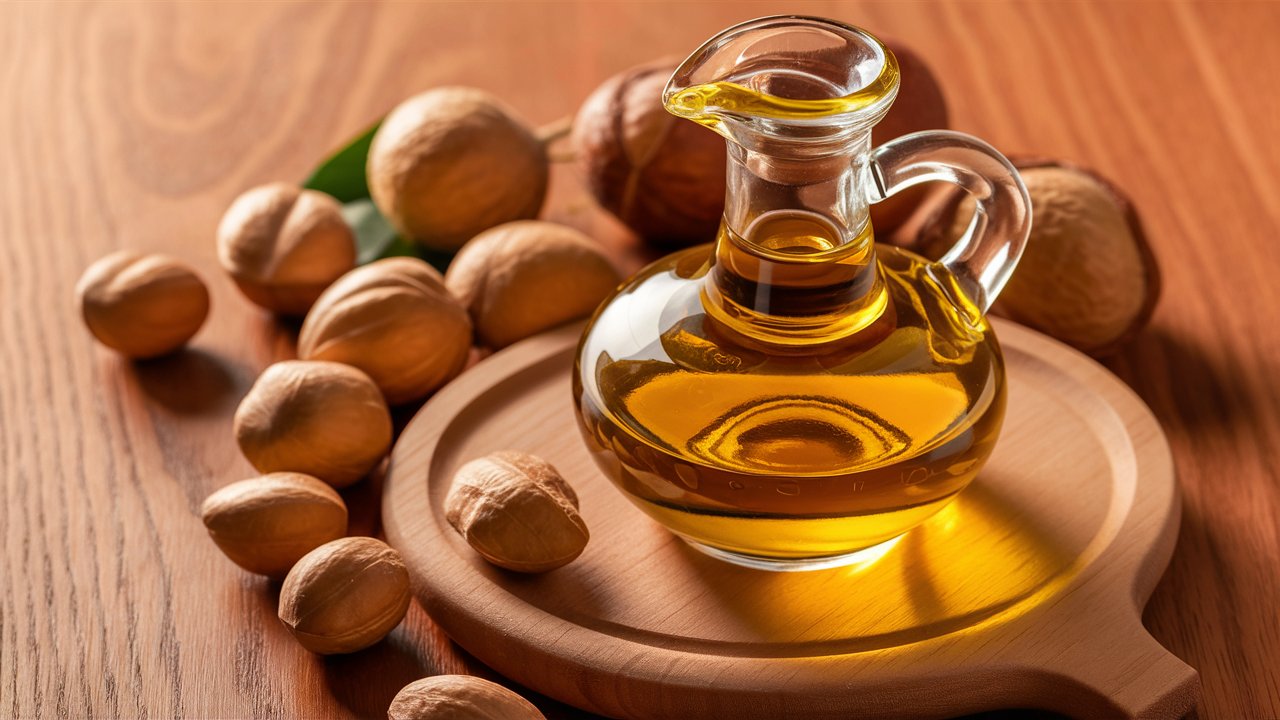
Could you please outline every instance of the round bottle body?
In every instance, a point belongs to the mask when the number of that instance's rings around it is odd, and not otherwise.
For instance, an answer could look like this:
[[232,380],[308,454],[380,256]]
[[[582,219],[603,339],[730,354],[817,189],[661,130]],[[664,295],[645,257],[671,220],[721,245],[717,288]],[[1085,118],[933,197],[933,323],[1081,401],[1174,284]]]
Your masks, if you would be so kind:
[[892,539],[932,516],[973,480],[993,449],[1003,419],[1006,393],[1003,359],[990,325],[959,291],[944,269],[908,252],[878,245],[875,256],[887,301],[877,320],[851,336],[797,346],[770,346],[724,325],[705,312],[702,294],[713,246],[706,245],[671,255],[642,270],[597,311],[582,338],[574,373],[574,398],[583,435],[597,463],[629,499],[651,517],[704,552],[741,564],[779,570],[826,567],[854,560],[859,551]]

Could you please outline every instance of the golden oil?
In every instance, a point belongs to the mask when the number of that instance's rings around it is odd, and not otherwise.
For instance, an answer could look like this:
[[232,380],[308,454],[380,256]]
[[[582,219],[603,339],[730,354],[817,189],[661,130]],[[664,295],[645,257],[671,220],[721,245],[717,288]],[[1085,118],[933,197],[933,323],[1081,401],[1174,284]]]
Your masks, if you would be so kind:
[[[830,84],[792,74],[758,73],[744,79],[745,83],[726,81],[704,83],[674,91],[664,98],[666,109],[673,114],[713,128],[719,125],[725,112],[760,118],[782,120],[830,116],[855,112],[892,99],[896,94],[899,72],[896,63],[885,63],[876,79],[854,92],[832,96]],[[716,107],[716,112],[708,112],[707,107]]]
[[782,211],[757,217],[744,237],[722,229],[716,243],[675,254],[643,270],[596,313],[580,348],[574,391],[584,434],[599,464],[643,511],[701,548],[738,562],[781,569],[812,566],[890,540],[939,510],[974,478],[994,446],[1004,413],[1005,385],[999,348],[987,322],[942,267],[897,248],[873,245],[870,226],[847,240],[815,213]]

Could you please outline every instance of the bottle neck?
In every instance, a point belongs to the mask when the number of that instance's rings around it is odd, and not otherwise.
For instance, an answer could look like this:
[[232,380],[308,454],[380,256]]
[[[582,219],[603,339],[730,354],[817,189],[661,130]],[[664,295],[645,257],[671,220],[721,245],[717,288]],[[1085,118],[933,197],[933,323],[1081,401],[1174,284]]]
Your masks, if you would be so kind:
[[867,195],[863,180],[871,148],[869,127],[853,134],[842,133],[831,137],[827,128],[811,128],[810,133],[822,132],[824,136],[807,138],[796,128],[779,129],[768,135],[740,125],[730,136],[728,146],[726,207],[724,216],[728,229],[743,237],[749,237],[748,230],[759,216],[775,211],[805,211],[816,216],[838,236],[833,239],[838,245],[856,241],[862,237],[869,218]]
[[729,142],[728,185],[725,213],[702,294],[704,308],[710,316],[728,328],[757,341],[773,345],[806,345],[846,338],[873,324],[887,307],[887,295],[876,264],[872,229],[862,183],[863,165],[871,147],[868,130],[838,143],[772,142],[764,135]]

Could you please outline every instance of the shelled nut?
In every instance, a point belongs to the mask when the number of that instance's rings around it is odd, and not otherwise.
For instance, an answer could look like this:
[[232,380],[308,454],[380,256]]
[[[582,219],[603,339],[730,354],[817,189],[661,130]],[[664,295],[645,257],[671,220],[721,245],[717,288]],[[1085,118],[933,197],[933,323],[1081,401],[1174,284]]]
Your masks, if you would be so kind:
[[288,574],[281,589],[278,615],[281,620],[303,647],[318,654],[338,654],[354,652],[378,642],[401,622],[411,601],[408,573],[398,553],[381,541],[367,537],[351,537],[332,541],[315,549],[300,559]]
[[294,471],[315,476],[336,487],[348,486],[367,474],[387,453],[392,439],[392,424],[388,408],[378,388],[366,374],[355,368],[334,362],[284,361],[267,367],[238,407],[234,420],[235,436],[246,458],[261,472]]
[[470,312],[479,340],[489,347],[500,348],[570,320],[587,316],[617,285],[620,277],[598,246],[578,230],[554,223],[539,221],[517,221],[492,228],[468,242],[454,259],[445,276],[446,287]]
[[205,284],[189,266],[169,256],[121,251],[102,258],[86,269],[75,290],[85,323],[94,336],[106,346],[132,358],[150,358],[169,353],[185,345],[200,329],[209,312],[210,298]]
[[545,720],[545,716],[521,696],[502,686],[474,676],[454,675],[441,675],[421,679],[407,685],[395,696],[388,710],[388,720]]
[[[1014,158],[1032,201],[1033,226],[1021,261],[993,307],[993,311],[1048,334],[1090,354],[1100,357],[1114,351],[1146,325],[1158,300],[1160,285],[1158,268],[1133,205],[1121,190],[1095,173],[1062,161]],[[939,257],[963,231],[973,213],[973,202],[966,192],[955,191],[922,227],[916,247],[930,257]]]
[[328,485],[313,477],[299,473],[279,472],[230,484],[209,496],[202,506],[202,519],[215,544],[235,563],[248,571],[276,578],[283,578],[299,559],[315,548],[344,536],[347,525],[347,508],[341,497]]
[[442,86],[406,100],[388,115],[372,140],[367,163],[368,186],[379,209],[403,235],[437,251],[453,251],[481,231],[507,221],[536,217],[545,197],[550,169],[543,144],[503,103],[480,89]]
[[335,280],[355,266],[356,252],[354,235],[344,219],[339,204],[326,194],[283,183],[273,183],[249,190],[238,197],[224,214],[217,232],[218,260],[247,298],[261,307],[287,315],[304,315],[323,290]]
[[445,288],[441,274],[421,259],[408,257],[394,257],[374,262],[346,274],[323,293],[305,319],[298,340],[298,355],[304,359],[340,362],[355,366],[369,375],[392,405],[419,399],[447,382],[462,371],[470,351],[472,328],[466,311]]
[[471,461],[459,468],[445,502],[446,518],[477,552],[495,565],[518,572],[537,573],[561,567],[580,555],[589,539],[588,530],[578,511],[578,499],[571,487],[549,463],[533,455],[505,450]]

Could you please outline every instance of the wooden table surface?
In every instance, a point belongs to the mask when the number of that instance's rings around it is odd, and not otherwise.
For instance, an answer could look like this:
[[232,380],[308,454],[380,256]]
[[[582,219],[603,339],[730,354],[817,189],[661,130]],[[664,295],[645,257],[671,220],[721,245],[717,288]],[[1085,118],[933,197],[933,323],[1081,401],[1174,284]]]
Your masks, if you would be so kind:
[[[385,643],[352,656],[323,659],[301,651],[275,619],[276,587],[237,570],[212,546],[198,517],[199,504],[215,487],[252,474],[229,433],[233,409],[260,369],[292,353],[294,332],[250,306],[217,268],[212,237],[219,215],[239,191],[271,179],[302,179],[317,160],[409,94],[446,82],[481,86],[502,96],[537,124],[572,112],[590,89],[613,72],[660,54],[683,54],[729,23],[779,10],[784,4],[205,5],[7,4],[0,8],[0,444],[4,485],[0,527],[0,717],[380,716],[399,686],[425,674],[484,670],[458,650],[417,607]],[[1150,404],[1170,438],[1185,498],[1181,535],[1171,566],[1150,602],[1145,620],[1156,638],[1202,673],[1201,717],[1280,717],[1280,322],[1280,181],[1279,4],[1044,3],[786,3],[786,9],[832,16],[908,42],[932,62],[950,99],[954,127],[980,135],[1007,152],[1061,156],[1096,168],[1132,192],[1163,270],[1166,289],[1151,327],[1108,365]],[[94,345],[72,303],[75,280],[89,262],[116,247],[169,252],[198,265],[210,282],[215,309],[189,351],[160,361],[131,364]],[[568,168],[557,168],[548,216],[593,229],[632,267],[627,241],[593,211]],[[357,534],[378,532],[376,478],[347,493]]]

